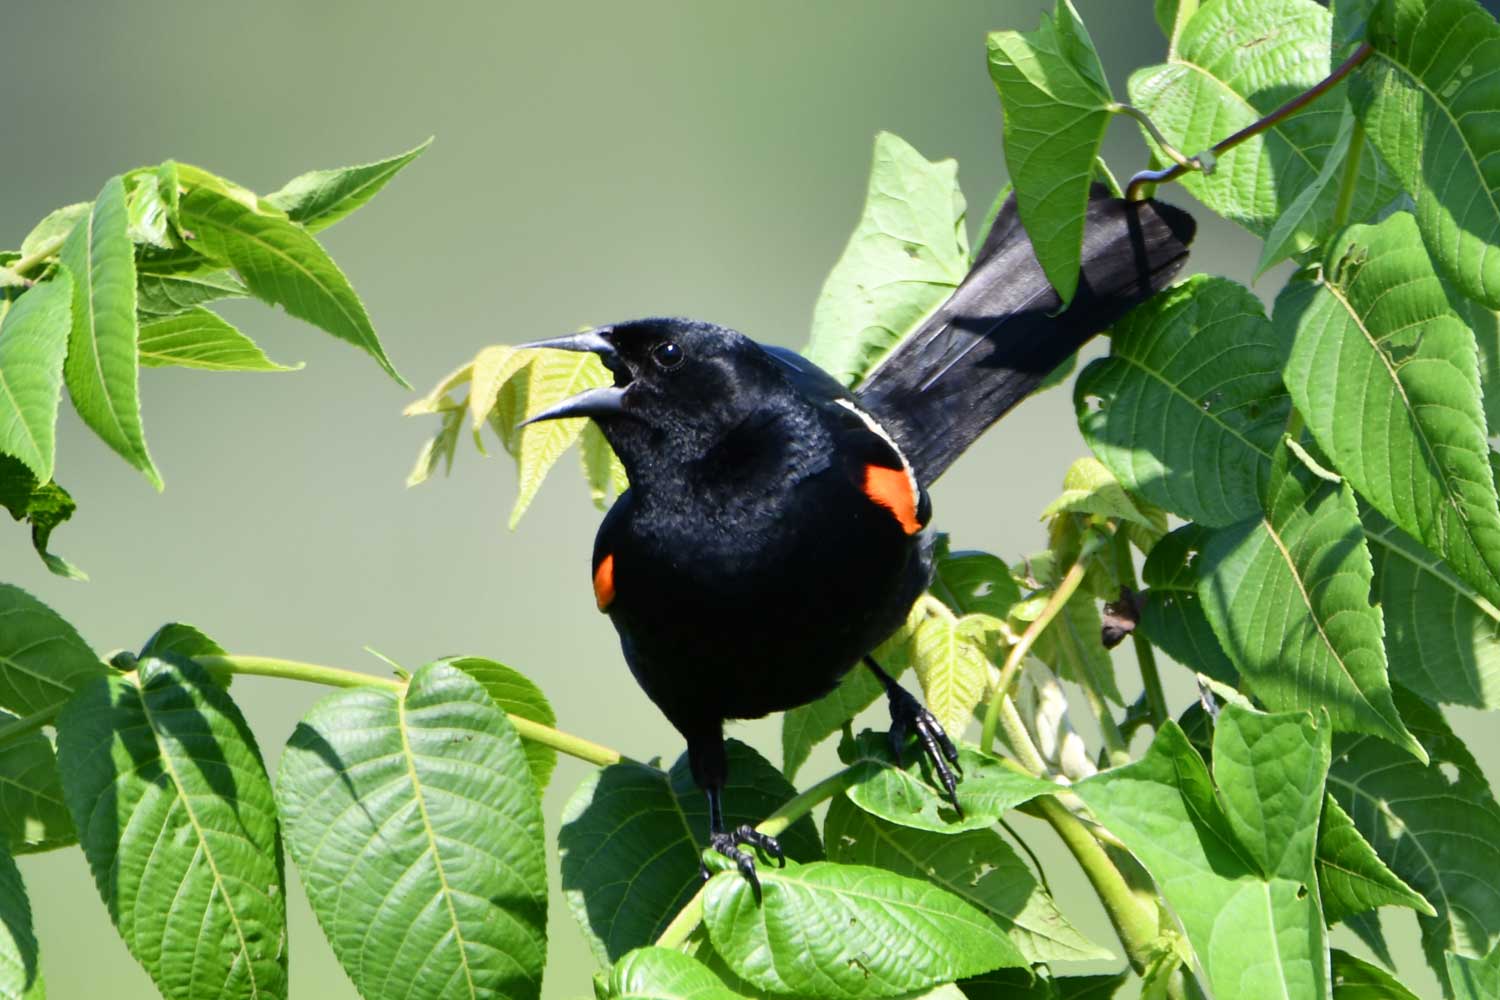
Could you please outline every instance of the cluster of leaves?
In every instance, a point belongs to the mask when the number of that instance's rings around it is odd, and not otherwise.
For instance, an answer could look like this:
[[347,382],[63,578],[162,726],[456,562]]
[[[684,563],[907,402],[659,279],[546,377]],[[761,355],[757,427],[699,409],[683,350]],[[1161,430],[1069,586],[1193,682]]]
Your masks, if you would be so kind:
[[57,422],[62,385],[84,423],[159,490],[164,485],[146,446],[139,395],[139,368],[173,366],[212,371],[288,371],[208,305],[215,301],[252,295],[367,351],[402,386],[353,287],[313,235],[357,210],[427,147],[423,146],[374,164],[304,173],[265,198],[203,169],[172,161],[112,176],[92,201],[69,205],[49,213],[22,240],[18,250],[0,252],[0,454],[0,501],[15,519],[30,522],[35,547],[53,573],[81,579],[80,570],[48,550],[51,532],[76,509],[69,494],[54,482]]
[[[1329,928],[1343,922],[1390,968],[1379,915],[1388,906],[1417,912],[1424,950],[1447,996],[1500,997],[1500,803],[1441,706],[1496,707],[1500,686],[1500,511],[1491,451],[1500,306],[1500,127],[1495,116],[1500,27],[1471,0],[1342,0],[1331,13],[1310,0],[1158,0],[1168,60],[1132,76],[1129,105],[1114,100],[1077,12],[1064,0],[1035,33],[996,32],[989,46],[1018,208],[1049,278],[1066,298],[1075,290],[1083,214],[1104,128],[1120,114],[1140,120],[1164,159],[1196,164],[1183,183],[1204,205],[1265,239],[1264,266],[1291,259],[1296,269],[1268,316],[1256,295],[1226,279],[1196,276],[1134,311],[1074,384],[1080,431],[1089,449],[1046,512],[1048,549],[1020,562],[939,547],[933,586],[877,657],[893,671],[910,669],[952,734],[981,716],[980,742],[961,746],[963,815],[946,803],[925,764],[850,723],[881,691],[864,671],[784,718],[782,767],[732,741],[725,818],[781,837],[789,863],[761,869],[762,894],[706,853],[707,809],[683,758],[663,771],[557,730],[544,697],[525,677],[492,660],[450,657],[389,681],[312,665],[234,657],[189,625],[164,626],[136,653],[103,662],[65,621],[19,588],[0,591],[0,999],[42,996],[39,952],[14,855],[79,843],[123,940],[167,998],[287,996],[284,842],[333,951],[364,997],[538,997],[544,968],[547,890],[540,799],[558,750],[598,764],[573,794],[558,834],[563,894],[601,964],[599,998],[1109,997],[1134,973],[1147,997],[1412,998],[1388,969],[1329,945]],[[955,168],[880,136],[864,215],[818,302],[808,354],[854,384],[961,281],[970,255]],[[467,413],[477,445],[488,423],[522,470],[517,519],[560,454],[580,439],[587,482],[601,504],[626,484],[602,437],[585,420],[516,427],[525,416],[606,378],[592,356],[489,347],[411,408],[441,421],[411,480],[452,462]],[[148,257],[196,254],[293,311],[275,254],[243,253],[246,230],[302,231],[309,222],[179,166],[172,184],[153,170],[172,245],[132,251],[135,285]],[[1061,975],[1057,966],[1116,954],[1077,931],[1005,823],[1013,809],[1043,818],[1077,860],[1112,918],[1129,966],[1109,976]],[[291,734],[274,784],[227,686],[236,671],[337,684]],[[81,214],[48,258],[6,258],[27,286],[5,320],[77,308]],[[1203,698],[1173,714],[1159,685],[1158,652],[1196,675]],[[1359,66],[1300,114],[1257,125],[1352,54]],[[791,783],[815,746],[838,733],[841,770],[798,793]],[[1129,637],[1142,670],[1140,698],[1121,692],[1109,646]],[[1068,721],[1070,696],[1093,718],[1103,745],[1089,748]],[[1217,156],[1183,156],[1245,125],[1251,131]],[[126,208],[141,180],[117,179]]]

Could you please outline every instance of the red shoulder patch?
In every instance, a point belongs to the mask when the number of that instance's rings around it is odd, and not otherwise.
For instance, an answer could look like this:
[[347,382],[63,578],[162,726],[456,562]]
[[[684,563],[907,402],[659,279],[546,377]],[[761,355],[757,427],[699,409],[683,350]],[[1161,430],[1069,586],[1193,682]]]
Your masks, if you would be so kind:
[[593,587],[597,606],[600,611],[604,611],[612,602],[615,596],[614,573],[614,558],[612,553],[606,555],[596,568],[593,575]]
[[889,511],[907,534],[915,534],[923,528],[917,516],[918,500],[907,472],[902,469],[869,464],[865,469],[863,491],[871,501]]

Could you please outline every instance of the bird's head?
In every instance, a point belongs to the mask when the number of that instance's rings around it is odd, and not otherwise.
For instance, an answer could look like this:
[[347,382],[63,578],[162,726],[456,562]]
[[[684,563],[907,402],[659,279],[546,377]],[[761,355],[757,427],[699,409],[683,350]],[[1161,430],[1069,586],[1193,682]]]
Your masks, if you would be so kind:
[[571,417],[588,417],[596,421],[634,481],[653,464],[664,459],[690,461],[702,456],[764,403],[769,390],[782,381],[777,361],[752,340],[733,330],[707,322],[680,318],[650,318],[603,326],[577,334],[530,343],[523,347],[594,352],[614,377],[614,384],[586,390],[530,418],[528,423]]

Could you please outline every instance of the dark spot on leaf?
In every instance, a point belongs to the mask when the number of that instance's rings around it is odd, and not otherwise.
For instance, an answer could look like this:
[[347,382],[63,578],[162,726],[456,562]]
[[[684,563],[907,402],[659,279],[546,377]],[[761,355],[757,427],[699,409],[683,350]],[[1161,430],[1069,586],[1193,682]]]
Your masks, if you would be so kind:
[[1299,885],[1297,893],[1297,897],[1299,900],[1307,898],[1308,893],[1308,889],[1306,885]]

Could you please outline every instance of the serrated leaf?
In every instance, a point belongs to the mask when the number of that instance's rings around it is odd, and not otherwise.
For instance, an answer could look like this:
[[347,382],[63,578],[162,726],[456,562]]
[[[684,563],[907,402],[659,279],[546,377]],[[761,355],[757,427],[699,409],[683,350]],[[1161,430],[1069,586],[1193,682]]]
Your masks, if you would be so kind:
[[1381,609],[1368,603],[1373,572],[1352,491],[1318,478],[1279,448],[1268,488],[1268,512],[1261,518],[1212,533],[1199,556],[1199,598],[1216,635],[1248,687],[1272,711],[1326,708],[1336,730],[1372,733],[1420,756],[1421,750],[1394,707],[1386,667]]
[[969,723],[974,708],[983,696],[988,677],[989,662],[985,655],[983,638],[963,626],[968,618],[956,620],[934,615],[917,626],[912,645],[912,663],[920,682],[928,708],[952,739],[958,740]]
[[608,509],[611,499],[624,491],[620,486],[623,480],[628,483],[623,466],[596,423],[591,420],[584,426],[580,439],[580,451],[585,480],[596,508],[603,511]]
[[1273,321],[1293,342],[1285,373],[1287,388],[1314,437],[1354,488],[1380,512],[1446,560],[1453,570],[1493,602],[1500,605],[1500,513],[1489,463],[1473,336],[1449,309],[1447,299],[1421,245],[1414,219],[1403,211],[1376,226],[1352,226],[1330,244],[1319,281],[1293,281],[1278,298]]
[[1333,1000],[1420,1000],[1392,976],[1380,968],[1355,957],[1339,949],[1330,949],[1333,990]]
[[1469,296],[1500,309],[1500,256],[1493,251],[1500,242],[1500,116],[1495,109],[1500,86],[1500,25],[1473,0],[1383,0],[1371,11],[1366,38],[1375,51],[1351,80],[1350,97],[1367,130],[1367,134],[1416,203],[1417,224],[1437,265]]
[[403,408],[403,415],[411,416],[441,413],[455,408],[456,404],[447,394],[472,380],[474,364],[471,360],[459,366],[443,377],[429,393]]
[[[499,708],[507,713],[553,728],[557,720],[552,707],[539,687],[521,673],[499,662],[481,657],[463,656],[444,658],[438,661],[460,669],[479,682]],[[539,791],[545,790],[556,764],[557,752],[553,748],[531,740],[524,740],[523,747],[528,764]]]
[[1112,959],[1111,953],[1088,940],[1067,920],[1013,849],[992,828],[947,835],[925,832],[885,822],[861,810],[846,798],[835,797],[829,808],[824,835],[832,861],[878,867],[907,877],[923,879],[955,894],[991,917],[1007,934],[1028,963]]
[[166,194],[162,191],[160,178],[154,170],[132,174],[127,180],[126,206],[128,223],[127,231],[132,243],[170,250],[176,248],[176,242],[170,231],[169,220],[170,210]]
[[1406,906],[1431,916],[1436,915],[1430,904],[1387,868],[1334,797],[1325,797],[1323,814],[1318,830],[1317,866],[1325,920],[1330,926],[1352,915],[1385,906]]
[[517,377],[530,362],[539,356],[535,350],[522,350],[510,345],[491,345],[481,350],[472,363],[469,411],[476,435],[495,407],[501,390],[512,378]]
[[164,485],[151,460],[144,439],[139,405],[134,250],[128,235],[123,181],[118,175],[105,183],[88,217],[78,221],[60,250],[60,259],[73,278],[72,323],[63,375],[74,406],[86,424],[131,465],[140,470],[159,491]]
[[57,575],[76,580],[87,580],[87,575],[63,558],[49,551],[50,535],[56,527],[70,518],[77,506],[70,495],[54,482],[40,482],[24,464],[8,455],[0,454],[0,503],[17,522],[24,520],[31,524],[31,535],[34,548],[49,570]]
[[92,206],[92,202],[82,202],[68,205],[51,212],[35,225],[23,240],[20,249],[20,257],[33,256],[49,245],[54,244],[66,238],[81,220],[89,216]]
[[929,585],[930,592],[958,615],[981,614],[1004,620],[1021,597],[1020,590],[1004,561],[990,553],[975,551],[948,552],[945,547],[935,555],[933,579]]
[[464,409],[456,405],[442,411],[442,422],[437,433],[425,443],[404,484],[408,487],[419,485],[431,477],[441,463],[450,473],[463,420]]
[[1445,956],[1449,978],[1455,1000],[1495,1000],[1500,997],[1500,946],[1496,946],[1484,958],[1474,958],[1450,953]]
[[1197,552],[1210,533],[1198,524],[1188,524],[1165,536],[1153,547],[1142,568],[1142,580],[1150,588],[1140,596],[1143,607],[1138,627],[1152,643],[1181,665],[1232,687],[1239,686],[1238,672],[1221,647],[1206,616],[1198,592],[1199,583]]
[[106,669],[89,646],[66,621],[44,604],[21,589],[7,584],[0,584],[0,709],[24,716],[54,711],[90,680],[104,674]]
[[139,327],[139,356],[142,367],[178,366],[210,371],[291,371],[300,369],[303,365],[284,366],[271,361],[255,343],[218,315],[201,307],[194,307],[177,314],[148,320]]
[[0,1000],[44,1000],[45,994],[39,962],[39,949],[33,926],[30,905],[20,873],[13,859],[0,844]]
[[55,426],[57,421],[64,362],[71,326],[72,280],[65,266],[50,280],[35,286],[10,303],[0,302],[0,451],[22,460],[40,482],[51,480],[55,461]]
[[316,232],[335,223],[365,204],[398,172],[427,149],[434,140],[430,138],[418,146],[397,156],[367,164],[335,169],[311,171],[294,178],[276,192],[266,196],[265,200],[285,212],[292,221],[300,224],[310,232]]
[[[558,839],[563,893],[600,963],[610,964],[632,949],[654,942],[678,911],[701,886],[699,852],[708,839],[707,799],[694,783],[685,753],[668,772],[632,761],[596,770],[581,783],[564,811]],[[723,794],[726,828],[758,823],[797,793],[783,776],[752,749],[736,740],[727,740],[729,775]],[[822,857],[822,848],[810,819],[803,817],[778,837],[787,855],[796,861]]]
[[1042,510],[1041,518],[1046,519],[1068,513],[1124,522],[1157,533],[1164,533],[1165,518],[1160,511],[1145,509],[1131,497],[1105,465],[1093,457],[1085,457],[1075,461],[1065,473],[1062,493]]
[[619,1000],[738,1000],[739,995],[730,989],[707,967],[697,960],[674,949],[650,946],[635,949],[621,958],[610,973],[610,996]]
[[546,945],[546,878],[542,820],[537,790],[514,728],[477,681],[452,665],[431,663],[416,671],[402,691],[354,687],[319,701],[298,726],[283,753],[276,790],[287,841],[320,924],[342,966],[366,1000],[441,998],[534,998],[539,996]]
[[1470,329],[1474,335],[1479,355],[1479,374],[1487,432],[1490,437],[1500,436],[1500,310],[1488,308],[1462,295],[1447,282],[1443,282],[1451,308]]
[[1056,793],[1058,786],[1004,766],[998,761],[962,745],[958,750],[963,777],[956,792],[965,814],[960,819],[921,753],[907,753],[899,766],[891,754],[887,735],[866,730],[857,735],[852,743],[844,740],[839,749],[841,760],[854,770],[844,795],[866,812],[901,826],[940,833],[954,833],[988,827],[1012,809],[1041,795]]
[[1500,809],[1477,762],[1432,706],[1397,688],[1396,703],[1409,728],[1421,742],[1431,762],[1425,765],[1389,744],[1359,735],[1336,738],[1328,788],[1390,871],[1430,902],[1437,916],[1418,916],[1424,952],[1441,979],[1446,975],[1443,952],[1452,951],[1473,957],[1487,954],[1500,938],[1500,886],[1491,874],[1500,869]]
[[[1073,787],[1105,827],[1142,862],[1183,926],[1207,978],[1206,988],[1216,996],[1317,998],[1326,995],[1323,925],[1312,880],[1310,836],[1304,859],[1307,870],[1301,880],[1262,875],[1251,853],[1238,843],[1201,756],[1174,722],[1161,727],[1145,756],[1134,764],[1110,769]],[[1302,790],[1279,800],[1259,799],[1270,816],[1303,811]],[[1315,801],[1322,801],[1322,780],[1318,780]],[[1290,861],[1294,852],[1270,851]]]
[[883,131],[876,138],[870,181],[861,218],[844,251],[823,285],[814,311],[811,336],[804,355],[845,384],[853,384],[887,355],[951,294],[968,272],[968,248],[964,226],[965,202],[956,180],[957,163],[952,159],[930,162],[901,138]]
[[226,273],[180,274],[156,274],[138,270],[137,279],[137,311],[142,317],[176,315],[213,301],[229,298],[242,298],[249,292],[239,280]]
[[[530,417],[563,400],[587,389],[612,383],[612,377],[593,353],[547,350],[538,352],[527,369],[526,416]],[[528,425],[520,430],[518,465],[518,493],[507,525],[513,529],[530,505],[547,474],[561,456],[580,436],[587,418],[564,418]]]
[[1346,103],[1335,138],[1315,178],[1297,194],[1291,204],[1274,222],[1265,238],[1255,275],[1257,280],[1275,265],[1320,244],[1333,233],[1334,217],[1325,214],[1319,217],[1318,210],[1330,185],[1343,176],[1347,168],[1346,161],[1349,156],[1378,155],[1372,152],[1366,154],[1362,128]]
[[187,660],[170,656],[141,659],[134,676],[114,674],[91,681],[67,704],[58,719],[58,759],[67,802],[97,886],[126,945],[168,1000],[220,997],[277,998],[287,996],[285,893],[275,803],[258,749],[240,710],[202,668]]
[[[1330,14],[1312,0],[1223,0],[1202,5],[1181,33],[1168,63],[1135,71],[1127,85],[1133,103],[1151,117],[1169,141],[1186,155],[1194,155],[1275,110],[1284,102],[1318,84],[1329,72]],[[1183,186],[1213,210],[1265,239],[1277,219],[1290,210],[1298,195],[1313,185],[1337,138],[1347,85],[1339,84],[1309,106],[1217,157],[1212,173],[1191,172],[1182,178]],[[1364,156],[1348,219],[1363,221],[1395,195],[1394,183],[1377,156]],[[1331,226],[1337,202],[1338,185],[1329,185],[1291,235],[1292,245],[1302,250]]]
[[[791,709],[782,715],[782,730],[783,772],[791,781],[806,762],[813,748],[838,731],[845,722],[852,719],[871,705],[884,694],[884,687],[872,672],[858,667],[845,674],[833,691],[809,704]],[[895,677],[900,675],[883,661],[877,660],[888,673]]]
[[1013,944],[987,916],[954,895],[929,884],[870,867],[817,862],[761,871],[764,900],[759,902],[748,881],[734,871],[715,874],[705,891],[705,921],[714,947],[738,976],[764,990],[815,995],[826,1000],[891,996],[1024,961]]
[[1114,103],[1093,43],[1069,0],[1058,0],[1051,20],[1044,15],[1036,32],[999,31],[988,36],[989,70],[1000,94],[1004,116],[1004,147],[1008,172],[1015,186],[1019,215],[1045,274],[1066,306],[1077,287],[1084,222],[1094,167]]
[[[53,745],[44,732],[36,731],[0,742],[0,854],[7,848],[14,855],[48,850],[76,842],[76,836],[63,796]],[[15,721],[16,716],[0,711],[0,726]]]
[[369,353],[398,384],[410,388],[388,359],[363,305],[349,281],[320,244],[302,227],[282,216],[266,213],[232,193],[199,181],[181,196],[180,215],[181,225],[194,233],[193,250],[234,268],[253,296],[284,307],[287,312]]
[[1375,511],[1365,506],[1360,511],[1373,561],[1375,599],[1381,603],[1385,620],[1385,641],[1392,679],[1429,699],[1487,709],[1500,707],[1500,611],[1460,578],[1450,568]]
[[1078,376],[1074,398],[1080,429],[1093,452],[1128,489],[1183,518],[1221,528],[1258,513],[1272,454],[1289,406],[1279,373],[1286,354],[1258,299],[1246,288],[1224,278],[1196,275],[1132,311],[1112,332],[1110,357],[1095,360]]

